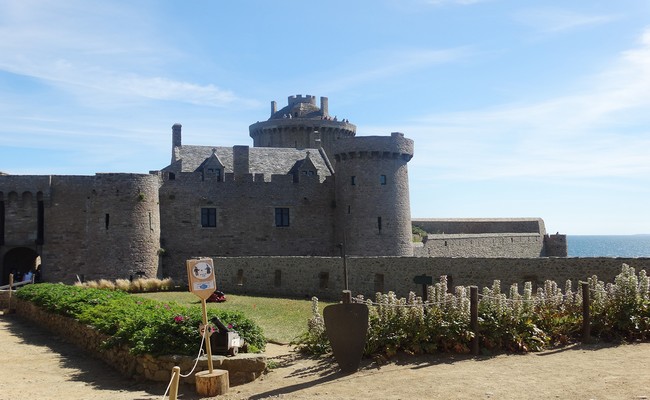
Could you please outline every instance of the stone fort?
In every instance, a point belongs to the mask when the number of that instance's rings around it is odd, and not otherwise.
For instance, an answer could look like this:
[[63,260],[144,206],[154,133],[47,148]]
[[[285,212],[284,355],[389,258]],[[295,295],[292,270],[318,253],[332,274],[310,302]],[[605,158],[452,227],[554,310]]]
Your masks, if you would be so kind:
[[[461,258],[502,259],[567,257],[566,235],[548,235],[541,218],[485,219],[410,219],[408,164],[414,154],[414,142],[398,131],[385,136],[356,136],[356,126],[347,120],[331,116],[327,97],[321,97],[319,106],[314,96],[289,96],[287,105],[280,109],[273,100],[269,119],[249,125],[253,145],[226,147],[183,144],[181,124],[172,125],[171,164],[148,174],[101,173],[91,176],[23,175],[0,175],[0,240],[1,284],[7,283],[10,272],[25,272],[39,265],[41,280],[70,283],[78,279],[153,277],[171,277],[181,282],[186,280],[185,260],[201,255],[236,263],[219,284],[239,286],[261,279],[270,286],[288,289],[308,285],[301,280],[313,279],[316,288],[330,289],[341,283],[340,273],[309,265],[317,260],[337,266],[342,256],[382,265],[383,270],[361,280],[374,281],[373,289],[391,288],[389,283],[401,270],[389,266],[391,258],[414,259],[417,265],[427,265],[427,261]],[[422,241],[414,243],[412,233],[414,225],[427,232]],[[281,268],[297,260],[304,261],[290,271]]]

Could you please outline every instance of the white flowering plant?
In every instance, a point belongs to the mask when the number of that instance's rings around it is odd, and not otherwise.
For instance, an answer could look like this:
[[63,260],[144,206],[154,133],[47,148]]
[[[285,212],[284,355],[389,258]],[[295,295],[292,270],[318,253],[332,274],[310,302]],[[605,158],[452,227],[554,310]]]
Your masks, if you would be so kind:
[[[574,287],[571,281],[565,282],[563,293],[556,282],[548,280],[534,292],[532,282],[525,282],[521,294],[517,284],[511,285],[507,293],[502,293],[500,281],[496,280],[491,287],[483,288],[478,301],[478,332],[480,349],[485,354],[502,351],[513,352],[539,351],[549,347],[564,345],[582,340],[583,300],[581,291]],[[439,282],[427,288],[427,302],[412,292],[405,298],[399,298],[392,292],[376,294],[374,300],[357,297],[355,301],[367,304],[369,308],[369,325],[365,350],[365,356],[385,355],[389,357],[401,352],[416,354],[440,352],[468,353],[475,333],[470,328],[470,310],[469,287],[458,286],[450,294],[446,276],[442,276]],[[592,336],[606,340],[650,340],[650,279],[644,270],[636,274],[633,268],[623,264],[622,270],[613,283],[605,284],[595,276],[588,279],[590,298],[591,330]],[[323,354],[330,351],[322,317],[318,311],[318,299],[313,298],[313,314],[308,323],[308,331],[295,342],[299,348],[313,354]]]

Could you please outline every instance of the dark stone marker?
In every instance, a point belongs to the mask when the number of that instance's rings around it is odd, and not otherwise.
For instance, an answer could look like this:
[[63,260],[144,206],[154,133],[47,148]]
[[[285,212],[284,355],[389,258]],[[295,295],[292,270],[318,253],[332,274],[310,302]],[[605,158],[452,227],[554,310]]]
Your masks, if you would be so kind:
[[365,304],[350,303],[352,304],[335,304],[325,307],[323,311],[326,333],[330,341],[334,356],[340,368],[343,373],[352,373],[358,370],[365,346],[368,327],[368,317],[369,311]]

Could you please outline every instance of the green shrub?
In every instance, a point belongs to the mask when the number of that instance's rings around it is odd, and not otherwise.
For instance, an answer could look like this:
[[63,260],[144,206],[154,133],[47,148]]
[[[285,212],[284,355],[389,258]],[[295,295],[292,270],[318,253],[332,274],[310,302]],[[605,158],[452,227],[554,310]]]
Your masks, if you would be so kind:
[[[105,345],[107,347],[124,344],[135,354],[147,353],[155,355],[169,354],[188,355],[197,355],[202,337],[197,329],[202,321],[202,312],[200,306],[187,307],[172,303],[164,303],[132,296],[120,291],[113,291],[55,284],[28,285],[17,292],[18,297],[31,302],[49,311],[71,317],[91,326],[110,336]],[[264,350],[265,342],[261,329],[241,313],[208,309],[208,320],[217,317],[226,325],[232,327],[248,344],[251,351]]]

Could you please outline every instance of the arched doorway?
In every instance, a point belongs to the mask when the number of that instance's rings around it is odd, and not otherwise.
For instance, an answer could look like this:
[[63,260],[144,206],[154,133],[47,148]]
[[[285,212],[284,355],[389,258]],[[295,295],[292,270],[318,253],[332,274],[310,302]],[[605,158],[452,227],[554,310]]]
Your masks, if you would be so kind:
[[27,272],[35,269],[37,260],[39,256],[34,250],[26,247],[18,247],[8,251],[3,258],[2,279],[0,285],[4,285],[9,283],[9,277],[10,273],[14,273],[14,280],[17,280],[17,275],[23,276]]

